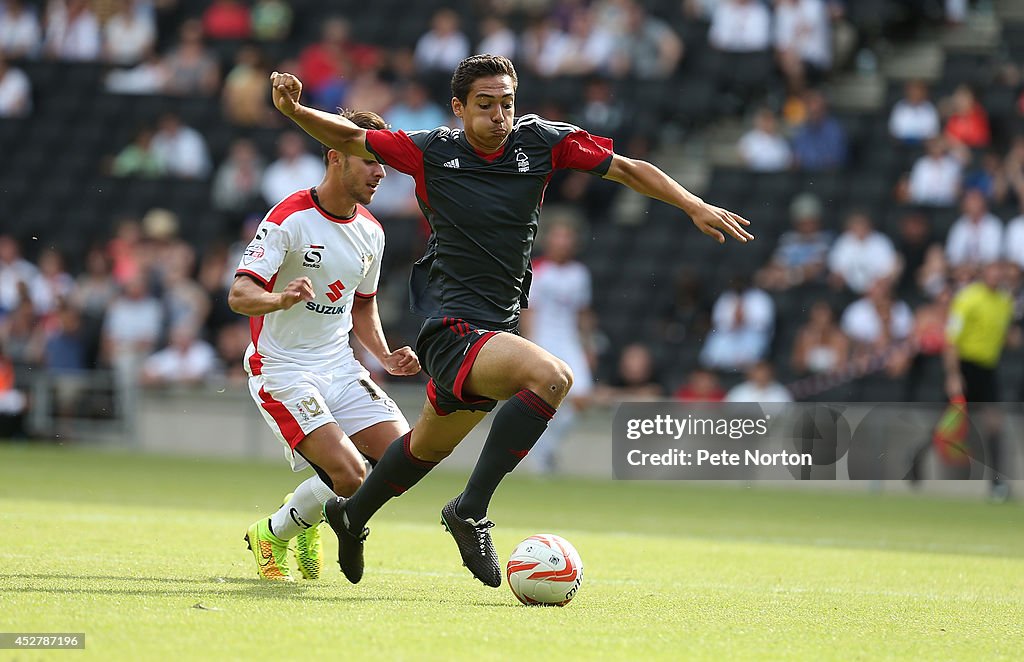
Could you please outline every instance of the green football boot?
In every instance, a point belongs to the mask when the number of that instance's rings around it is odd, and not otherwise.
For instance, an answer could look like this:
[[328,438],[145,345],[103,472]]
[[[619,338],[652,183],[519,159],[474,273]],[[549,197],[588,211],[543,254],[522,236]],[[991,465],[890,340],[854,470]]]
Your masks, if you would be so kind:
[[323,546],[320,533],[321,521],[297,535],[294,551],[296,561],[299,569],[304,579],[309,580],[319,579],[323,563]]
[[287,557],[288,543],[272,533],[269,526],[269,519],[265,518],[252,524],[248,529],[245,539],[254,556],[257,566],[257,572],[261,578],[269,580],[290,582],[294,581],[289,568]]

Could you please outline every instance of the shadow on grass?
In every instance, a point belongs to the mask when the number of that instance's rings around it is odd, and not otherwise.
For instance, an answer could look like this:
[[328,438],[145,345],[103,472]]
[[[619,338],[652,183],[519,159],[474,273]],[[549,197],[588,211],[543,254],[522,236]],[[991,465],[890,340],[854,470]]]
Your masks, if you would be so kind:
[[[255,578],[223,577],[195,579],[176,577],[121,576],[97,574],[56,573],[0,574],[0,586],[5,593],[68,595],[72,593],[105,596],[165,597],[185,597],[208,600],[212,597],[275,600],[300,600],[319,603],[400,602],[437,604],[437,598],[430,595],[399,594],[374,588],[366,589],[353,589],[346,585],[338,585],[339,595],[325,596],[312,590],[323,588],[325,584],[305,584],[301,581],[291,582],[271,582]],[[159,583],[159,587],[148,588],[135,586],[79,586],[77,582],[90,583],[116,582],[122,584],[129,582],[133,584],[150,582]],[[497,603],[483,603],[482,606],[502,606]],[[359,593],[345,594],[348,589]]]

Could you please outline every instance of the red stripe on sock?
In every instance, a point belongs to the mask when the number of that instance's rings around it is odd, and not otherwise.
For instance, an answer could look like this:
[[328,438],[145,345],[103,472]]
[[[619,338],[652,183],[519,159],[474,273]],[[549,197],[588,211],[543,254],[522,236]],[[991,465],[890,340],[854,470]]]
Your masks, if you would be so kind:
[[395,492],[400,495],[404,493],[408,488],[403,487],[389,481],[383,481]]
[[415,457],[411,451],[411,439],[412,429],[407,434],[402,437],[402,449],[407,459],[411,462],[423,468],[432,468],[438,464]]
[[555,415],[555,409],[536,394],[528,389],[524,389],[514,396],[546,419],[549,420]]

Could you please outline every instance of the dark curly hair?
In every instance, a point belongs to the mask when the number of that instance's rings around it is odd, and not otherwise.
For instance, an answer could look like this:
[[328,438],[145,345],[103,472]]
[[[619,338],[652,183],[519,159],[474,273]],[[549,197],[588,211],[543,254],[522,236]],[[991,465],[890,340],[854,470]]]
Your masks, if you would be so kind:
[[483,54],[472,56],[462,60],[456,68],[451,81],[451,87],[452,95],[464,104],[468,102],[468,94],[473,83],[480,78],[495,76],[507,75],[512,79],[513,89],[517,87],[518,81],[515,69],[511,61],[503,56]]

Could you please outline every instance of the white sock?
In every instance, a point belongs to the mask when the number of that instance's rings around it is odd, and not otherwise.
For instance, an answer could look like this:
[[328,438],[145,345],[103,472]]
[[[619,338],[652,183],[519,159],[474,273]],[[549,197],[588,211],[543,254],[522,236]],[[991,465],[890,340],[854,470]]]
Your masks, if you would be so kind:
[[304,530],[319,523],[322,518],[322,506],[327,500],[335,498],[335,494],[318,476],[314,475],[299,485],[294,491],[292,498],[270,517],[270,526],[272,531],[279,539],[288,540],[297,536]]

